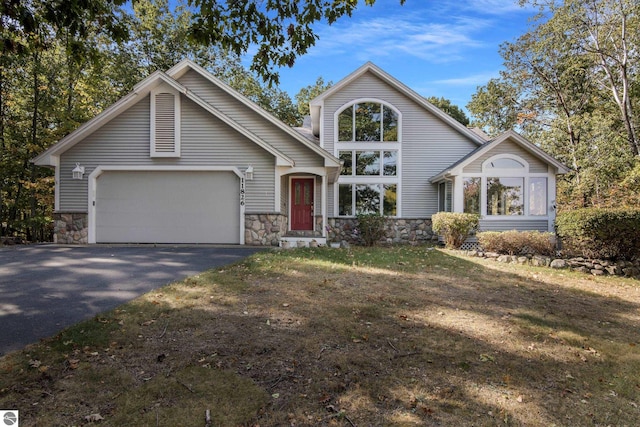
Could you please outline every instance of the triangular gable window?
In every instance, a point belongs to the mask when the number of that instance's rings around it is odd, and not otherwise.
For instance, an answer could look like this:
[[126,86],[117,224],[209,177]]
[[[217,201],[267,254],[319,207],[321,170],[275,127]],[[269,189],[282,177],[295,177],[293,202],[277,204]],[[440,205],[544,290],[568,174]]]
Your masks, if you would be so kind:
[[150,153],[151,157],[180,157],[180,96],[178,92],[162,89],[151,93],[151,130]]

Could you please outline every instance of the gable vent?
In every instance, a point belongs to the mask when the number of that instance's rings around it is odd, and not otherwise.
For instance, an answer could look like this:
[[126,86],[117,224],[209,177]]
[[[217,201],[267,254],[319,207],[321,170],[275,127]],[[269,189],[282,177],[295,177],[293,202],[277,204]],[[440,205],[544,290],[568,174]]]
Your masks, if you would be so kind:
[[151,115],[152,119],[151,128],[151,157],[180,157],[179,144],[179,95],[173,93],[159,92],[152,95],[151,104]]
[[155,130],[155,146],[156,152],[175,152],[175,122],[174,99],[174,94],[160,93],[156,95],[156,110],[155,119],[156,123]]

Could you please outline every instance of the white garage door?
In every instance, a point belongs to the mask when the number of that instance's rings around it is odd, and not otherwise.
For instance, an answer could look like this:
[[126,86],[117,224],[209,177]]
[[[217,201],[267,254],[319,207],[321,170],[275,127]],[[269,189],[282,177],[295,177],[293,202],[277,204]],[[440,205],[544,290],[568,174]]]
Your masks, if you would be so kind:
[[239,177],[232,172],[164,171],[106,171],[96,179],[96,242],[101,243],[240,243],[240,226]]

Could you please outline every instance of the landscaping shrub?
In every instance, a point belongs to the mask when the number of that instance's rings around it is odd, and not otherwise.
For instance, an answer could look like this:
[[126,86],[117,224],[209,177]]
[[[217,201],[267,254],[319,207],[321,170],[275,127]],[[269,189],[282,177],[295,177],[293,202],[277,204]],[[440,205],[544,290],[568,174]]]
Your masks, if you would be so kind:
[[365,246],[375,246],[385,235],[385,229],[386,217],[377,213],[369,213],[367,214],[358,214],[357,217],[359,234],[362,241]]
[[598,259],[632,259],[640,256],[640,209],[610,209],[584,208],[558,214],[556,221],[557,236],[561,239],[563,253],[570,256],[581,256]]
[[470,234],[477,229],[479,222],[479,215],[466,213],[440,212],[432,216],[432,230],[438,234],[443,236],[446,247],[450,249],[459,249]]
[[510,230],[512,231],[497,232],[493,231],[477,233],[478,241],[485,251],[494,252],[502,254],[517,255],[537,254],[550,256],[555,254],[555,245],[553,233],[544,233],[536,231],[522,231]]

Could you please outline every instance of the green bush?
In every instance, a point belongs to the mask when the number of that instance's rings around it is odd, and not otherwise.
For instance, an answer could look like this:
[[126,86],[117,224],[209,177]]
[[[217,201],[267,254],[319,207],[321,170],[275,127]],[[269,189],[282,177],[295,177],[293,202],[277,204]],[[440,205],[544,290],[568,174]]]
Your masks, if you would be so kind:
[[357,226],[360,238],[365,246],[375,246],[385,235],[385,229],[386,217],[377,213],[370,213],[366,214],[358,214],[357,216],[358,226]]
[[536,231],[520,231],[513,230],[501,232],[491,231],[477,233],[478,242],[485,251],[494,252],[502,254],[517,255],[537,254],[550,256],[555,254],[555,243],[553,233],[544,233]]
[[469,235],[478,228],[479,220],[479,215],[466,213],[440,212],[432,216],[432,228],[435,233],[443,236],[446,247],[450,249],[456,249],[460,248]]
[[605,259],[632,259],[640,256],[640,209],[610,209],[584,208],[558,214],[556,221],[556,233],[561,240],[563,253],[570,256],[583,256],[588,258]]

